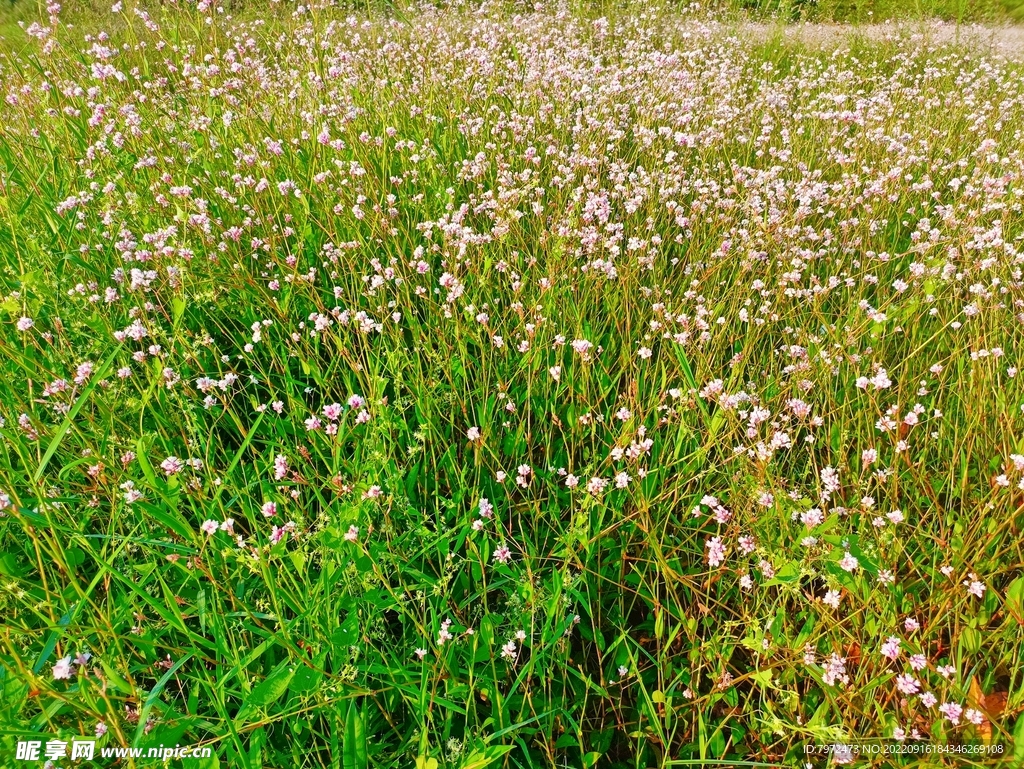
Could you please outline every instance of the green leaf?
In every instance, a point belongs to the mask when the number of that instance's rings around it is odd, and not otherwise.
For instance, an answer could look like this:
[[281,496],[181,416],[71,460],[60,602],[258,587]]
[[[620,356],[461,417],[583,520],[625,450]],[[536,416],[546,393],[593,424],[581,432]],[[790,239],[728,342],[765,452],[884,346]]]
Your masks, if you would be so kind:
[[286,691],[294,675],[294,669],[290,667],[290,661],[286,660],[279,665],[258,685],[252,690],[234,719],[234,723],[238,725],[251,715],[256,708],[264,707],[273,703]]
[[186,303],[183,297],[175,296],[172,300],[172,323],[174,328],[177,329],[184,314],[186,307]]
[[368,758],[365,728],[362,716],[358,710],[355,700],[352,700],[349,705],[345,722],[345,732],[342,749],[343,765],[344,769],[366,769],[368,765]]
[[[516,745],[497,745],[490,746],[481,751],[476,751],[468,756],[461,765],[460,769],[481,769],[493,763],[514,749]],[[437,764],[435,759],[429,759],[433,761]]]
[[1015,619],[1019,623],[1024,625],[1024,577],[1018,577],[1011,582],[1006,591],[1005,598],[1005,606],[1007,610]]
[[294,671],[290,666],[289,661],[285,661],[272,671],[265,680],[258,685],[251,693],[247,699],[247,705],[259,707],[269,705],[279,698],[286,690],[294,675]]
[[104,671],[105,683],[109,684],[119,691],[130,696],[134,694],[134,690],[131,684],[118,673],[115,668],[102,658],[98,661]]
[[1019,715],[1014,730],[1014,764],[1017,766],[1024,766],[1024,715]]
[[751,678],[763,689],[771,688],[773,677],[772,671],[770,669],[766,670],[762,670],[752,674]]

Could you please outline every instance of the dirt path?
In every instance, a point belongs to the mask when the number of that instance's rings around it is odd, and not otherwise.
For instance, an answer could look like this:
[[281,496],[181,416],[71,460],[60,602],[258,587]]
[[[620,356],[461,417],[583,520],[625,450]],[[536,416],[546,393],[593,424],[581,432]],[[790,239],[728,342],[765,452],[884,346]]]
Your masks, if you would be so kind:
[[[756,23],[744,23],[733,27],[739,34],[765,38],[781,32],[785,38],[817,47],[832,48],[842,47],[854,39],[859,38],[880,42],[891,40],[913,42],[925,45],[963,44],[979,51],[1024,61],[1024,26],[1008,26],[958,25],[939,22],[895,23],[860,25],[820,24],[814,23],[779,25]],[[720,23],[723,32],[731,27],[727,24]]]

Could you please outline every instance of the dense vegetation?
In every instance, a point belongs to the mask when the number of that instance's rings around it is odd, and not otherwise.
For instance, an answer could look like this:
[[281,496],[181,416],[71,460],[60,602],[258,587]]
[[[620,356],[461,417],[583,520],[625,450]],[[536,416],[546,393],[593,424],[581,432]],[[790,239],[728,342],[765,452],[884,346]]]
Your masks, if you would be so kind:
[[[28,46],[0,60],[0,714],[6,757],[20,735],[97,735],[101,745],[211,744],[217,757],[187,766],[637,767],[803,761],[808,744],[904,746],[874,763],[983,764],[1024,750],[1024,556],[1024,377],[1018,375],[1024,319],[1024,80],[1021,65],[960,48],[862,40],[818,50],[735,34],[701,14],[641,4],[599,16],[559,6],[422,9],[347,16],[330,7],[279,8],[265,20],[234,18],[209,3],[144,10],[124,0],[85,38],[53,15],[26,27]],[[925,745],[961,745],[961,753],[921,753]]]

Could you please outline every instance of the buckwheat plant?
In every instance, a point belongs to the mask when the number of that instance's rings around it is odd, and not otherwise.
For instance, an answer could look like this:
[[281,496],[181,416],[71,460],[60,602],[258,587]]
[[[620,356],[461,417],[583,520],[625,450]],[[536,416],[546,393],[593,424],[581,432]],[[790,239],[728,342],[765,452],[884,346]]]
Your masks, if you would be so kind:
[[917,764],[929,744],[932,766],[1023,756],[1024,490],[1024,66],[964,45],[843,37],[815,47],[715,20],[703,11],[638,2],[589,11],[557,3],[389,7],[375,11],[277,3],[236,17],[211,0],[146,6],[125,0],[79,29],[53,4],[0,59],[0,700],[5,752],[19,739],[96,736],[100,746],[210,745],[209,767],[666,767],[678,765]]

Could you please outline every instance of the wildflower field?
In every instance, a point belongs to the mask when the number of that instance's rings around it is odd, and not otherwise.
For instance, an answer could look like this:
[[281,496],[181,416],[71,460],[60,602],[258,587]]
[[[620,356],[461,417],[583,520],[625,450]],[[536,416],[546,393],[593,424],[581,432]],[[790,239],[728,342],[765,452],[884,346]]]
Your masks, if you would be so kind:
[[68,23],[55,3],[3,45],[0,73],[0,766],[149,766],[159,761],[16,757],[17,742],[210,746],[213,757],[170,762],[184,767],[456,768],[746,766],[1015,766],[1024,759],[1024,373],[1024,59],[907,30],[800,43],[775,26],[753,30],[700,9],[639,2],[595,9],[555,4],[362,9],[277,4],[237,15],[210,2],[140,6],[121,0],[102,17]]

